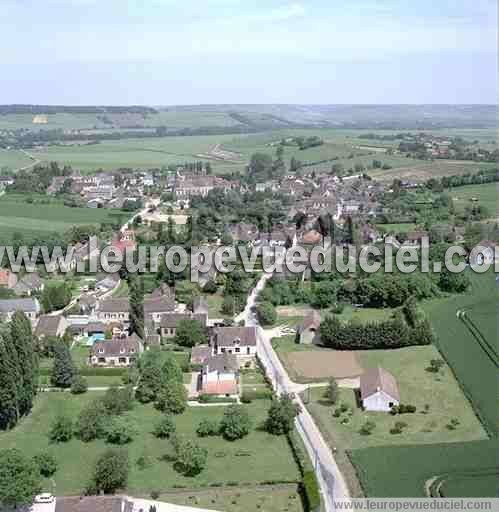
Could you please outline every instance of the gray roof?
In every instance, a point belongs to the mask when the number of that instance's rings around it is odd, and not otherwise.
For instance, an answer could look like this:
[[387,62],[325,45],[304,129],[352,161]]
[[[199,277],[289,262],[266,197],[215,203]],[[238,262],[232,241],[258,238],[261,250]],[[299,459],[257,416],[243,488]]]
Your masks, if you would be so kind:
[[122,512],[123,508],[123,504],[125,504],[125,511],[131,511],[132,509],[126,501],[121,497],[107,496],[98,497],[92,496],[85,497],[57,497],[55,512]]
[[199,345],[192,348],[191,355],[191,364],[204,364],[208,358],[212,356],[213,351],[211,346],[207,345]]
[[207,314],[178,313],[166,313],[161,316],[160,326],[163,328],[176,328],[181,320],[196,320],[200,322],[203,327],[205,327],[207,322]]
[[35,331],[35,336],[56,336],[60,321],[61,321],[62,317],[61,315],[42,315],[39,319]]
[[[115,338],[111,340],[100,341],[95,343],[94,344],[91,351],[92,355],[98,357],[122,357],[138,355],[142,350],[143,342],[136,334],[133,334],[125,338]],[[100,349],[104,349],[103,353],[98,352]]]
[[361,398],[364,399],[374,394],[379,391],[383,391],[388,395],[398,401],[400,398],[397,383],[395,377],[387,371],[379,367],[375,368],[372,368],[368,370],[360,376],[360,384]]
[[122,298],[118,298],[106,299],[100,303],[99,308],[100,312],[108,313],[129,312],[130,310],[130,303],[128,297],[124,297]]
[[36,299],[27,298],[21,299],[0,299],[0,313],[7,313],[17,311],[33,312],[37,312],[39,309]]
[[235,345],[244,346],[256,346],[257,341],[256,338],[256,327],[219,327],[214,330],[214,341],[219,346],[231,346]]
[[144,300],[144,314],[157,313],[162,313],[171,312],[175,310],[175,301],[173,298],[166,296],[160,296],[162,297],[149,298]]
[[204,364],[203,372],[206,373],[216,371],[220,373],[229,372],[234,372],[238,371],[239,367],[236,356],[228,353],[223,353],[225,354],[215,355],[207,358]]

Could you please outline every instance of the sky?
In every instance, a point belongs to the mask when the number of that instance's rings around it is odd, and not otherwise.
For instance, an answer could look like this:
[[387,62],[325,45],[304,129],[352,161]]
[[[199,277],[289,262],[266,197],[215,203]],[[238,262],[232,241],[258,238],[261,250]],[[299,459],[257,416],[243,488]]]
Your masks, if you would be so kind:
[[497,0],[80,0],[1,0],[0,5],[0,103],[181,105],[233,103],[299,103],[303,104],[368,103],[497,103]]

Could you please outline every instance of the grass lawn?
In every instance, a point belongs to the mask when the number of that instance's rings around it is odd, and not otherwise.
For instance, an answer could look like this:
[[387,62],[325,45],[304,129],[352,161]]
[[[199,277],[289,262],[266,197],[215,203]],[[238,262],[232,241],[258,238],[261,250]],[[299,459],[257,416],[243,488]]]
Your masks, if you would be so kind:
[[380,229],[387,233],[406,233],[416,229],[417,225],[413,223],[395,223],[397,224],[391,223],[393,224],[377,224],[376,227]]
[[199,491],[194,494],[190,492],[180,492],[161,495],[160,500],[179,505],[212,509],[228,512],[247,512],[259,510],[267,512],[300,512],[304,510],[301,499],[296,486],[291,485],[287,486],[271,486],[267,489],[263,488],[235,489],[208,489]]
[[[219,437],[198,439],[195,432],[200,421],[205,418],[217,420],[222,418],[224,407],[191,407],[182,415],[174,417],[178,432],[194,439],[209,450],[207,468],[198,477],[185,477],[175,471],[172,464],[163,457],[171,452],[170,442],[156,439],[151,433],[152,429],[162,415],[150,405],[137,404],[131,415],[134,420],[138,434],[128,448],[130,464],[130,473],[127,491],[132,494],[147,494],[154,490],[167,490],[176,487],[196,488],[217,483],[223,485],[232,482],[256,484],[266,481],[299,481],[299,472],[285,438],[272,436],[261,430],[269,405],[268,401],[258,400],[247,406],[254,423],[251,433],[245,439],[232,443],[228,442]],[[0,449],[16,447],[30,457],[44,450],[51,452],[59,462],[59,469],[55,476],[56,492],[61,495],[78,494],[83,491],[90,478],[96,458],[108,447],[103,440],[85,444],[75,438],[66,444],[51,445],[46,434],[58,414],[64,413],[76,418],[82,407],[101,394],[96,392],[78,396],[56,392],[41,394],[37,399],[32,414],[26,418],[12,431],[0,433]],[[150,460],[150,465],[141,471],[136,464],[137,459],[144,455]],[[52,490],[50,483],[45,481],[46,488]]]
[[[426,346],[387,350],[358,351],[363,367],[368,368],[380,366],[394,375],[398,383],[401,403],[416,405],[417,413],[393,416],[387,413],[375,412],[366,412],[358,407],[356,393],[353,389],[341,388],[339,403],[345,402],[350,409],[339,418],[334,418],[332,414],[334,407],[323,401],[324,388],[311,389],[311,401],[308,406],[311,412],[318,420],[322,428],[335,443],[347,449],[353,449],[381,445],[391,445],[467,441],[486,438],[486,434],[461,390],[450,369],[446,366],[438,376],[426,370],[431,359],[439,359],[439,353],[434,346]],[[371,435],[363,435],[359,433],[360,428],[366,420],[375,421],[376,427]],[[408,425],[402,434],[393,434],[389,432],[396,421],[405,421]],[[457,418],[461,424],[454,430],[449,430],[446,426],[452,418]],[[429,405],[428,413],[424,413],[425,404]],[[340,422],[347,420],[346,425]]]
[[465,207],[473,205],[472,199],[476,198],[481,206],[485,206],[490,213],[490,217],[496,217],[499,212],[497,198],[498,200],[499,184],[497,183],[485,183],[487,184],[471,185],[453,188],[449,190],[449,194],[452,198],[457,211],[464,211]]
[[11,171],[19,169],[30,165],[34,163],[34,161],[21,151],[17,150],[10,150],[0,149],[0,170],[5,169]]

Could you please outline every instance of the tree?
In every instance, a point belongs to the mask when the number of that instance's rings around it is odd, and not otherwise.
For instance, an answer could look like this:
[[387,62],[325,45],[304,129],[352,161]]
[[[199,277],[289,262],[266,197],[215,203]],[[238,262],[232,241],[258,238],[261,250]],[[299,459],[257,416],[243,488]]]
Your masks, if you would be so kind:
[[112,493],[121,488],[125,488],[128,480],[129,466],[129,462],[128,453],[121,449],[109,449],[102,454],[97,461],[94,471],[93,482],[96,490],[106,493]]
[[250,162],[248,168],[250,176],[255,178],[266,179],[270,178],[273,165],[272,157],[265,153],[254,153],[251,157]]
[[334,378],[331,378],[328,383],[328,385],[324,394],[325,398],[329,401],[330,404],[336,404],[339,397],[339,388],[337,382]]
[[144,338],[144,314],[143,301],[144,297],[143,282],[141,278],[135,274],[127,274],[127,278],[129,290],[130,306],[130,334],[136,333],[140,338]]
[[76,373],[76,369],[72,359],[68,345],[65,342],[61,341],[54,347],[54,360],[51,377],[51,382],[53,386],[64,388],[68,388],[71,386]]
[[163,439],[171,437],[176,431],[176,427],[171,416],[167,415],[163,415],[159,422],[155,425],[153,433],[157,438]]
[[288,434],[294,427],[294,421],[300,410],[299,406],[293,402],[291,396],[287,394],[283,394],[280,398],[274,399],[268,412],[268,416],[266,422],[266,429],[270,434],[279,435]]
[[49,434],[49,439],[53,442],[68,442],[73,436],[73,424],[72,419],[68,416],[63,415],[59,415],[54,421],[51,427]]
[[88,384],[86,378],[79,374],[77,374],[74,378],[71,385],[71,393],[74,394],[82,394],[87,392],[88,388]]
[[102,437],[105,435],[107,424],[109,420],[109,414],[101,400],[95,400],[83,408],[77,419],[75,427],[75,433],[80,440],[84,442],[89,442]]
[[139,384],[135,394],[136,398],[143,403],[149,403],[154,401],[161,390],[165,386],[166,381],[161,364],[159,350],[153,349],[144,353],[140,358],[138,362],[138,367],[140,378]]
[[11,338],[16,351],[21,370],[20,381],[22,386],[19,398],[19,408],[22,415],[26,414],[31,410],[38,385],[38,361],[34,349],[34,343],[31,323],[24,313],[17,311],[12,317],[10,324]]
[[17,361],[17,355],[11,342],[11,336],[8,328],[0,325],[0,429],[9,429],[16,425],[20,415],[19,406],[20,384],[20,373]]
[[101,400],[105,408],[110,415],[120,415],[127,411],[132,410],[134,405],[133,388],[131,385],[124,388],[120,388],[116,386],[111,386],[105,393]]
[[247,411],[243,406],[237,405],[230,405],[225,410],[223,418],[220,425],[220,431],[224,438],[230,441],[232,441],[243,438],[249,433],[251,425],[251,420]]
[[257,313],[259,321],[263,326],[267,326],[272,325],[277,321],[277,313],[275,308],[271,302],[262,302],[257,305]]
[[179,363],[171,354],[167,356],[164,363],[162,367],[163,374],[165,379],[168,383],[172,382],[176,382],[183,383],[183,373]]
[[34,456],[33,460],[37,467],[39,471],[40,475],[46,478],[51,477],[57,471],[58,465],[57,461],[53,455],[47,452],[43,452]]
[[181,414],[185,411],[187,404],[187,391],[182,382],[172,381],[168,383],[168,385],[159,392],[154,406],[160,411],[173,414]]
[[464,273],[454,273],[444,268],[440,274],[439,278],[438,285],[440,289],[446,292],[453,293],[461,293],[467,290],[470,285],[470,280],[468,276]]
[[6,507],[16,507],[22,505],[31,505],[34,497],[41,489],[38,469],[32,460],[28,459],[16,449],[0,450],[0,503]]
[[173,441],[176,457],[176,468],[186,476],[194,476],[199,474],[206,466],[207,458],[208,453],[206,449],[201,447],[192,441],[187,439],[177,438]]
[[190,348],[207,342],[206,332],[200,322],[196,320],[184,319],[179,322],[174,340],[175,343],[182,346]]
[[45,312],[47,313],[61,309],[68,305],[72,298],[71,288],[64,282],[58,285],[46,286],[43,291],[41,298],[41,303]]

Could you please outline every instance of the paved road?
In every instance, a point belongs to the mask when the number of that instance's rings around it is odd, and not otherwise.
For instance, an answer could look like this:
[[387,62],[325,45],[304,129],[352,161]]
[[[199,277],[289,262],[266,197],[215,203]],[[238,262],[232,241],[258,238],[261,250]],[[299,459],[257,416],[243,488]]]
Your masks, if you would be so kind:
[[265,272],[248,298],[244,311],[235,318],[237,322],[244,321],[245,325],[257,327],[258,347],[258,354],[268,376],[272,381],[274,389],[279,393],[295,393],[296,401],[301,406],[301,412],[296,421],[297,429],[301,436],[311,458],[314,463],[316,472],[321,489],[326,512],[331,512],[335,510],[333,500],[349,500],[350,496],[348,488],[330,449],[298,394],[302,390],[302,386],[291,381],[272,346],[269,337],[259,325],[256,317],[252,311],[258,294],[265,286],[266,281],[273,275]]

